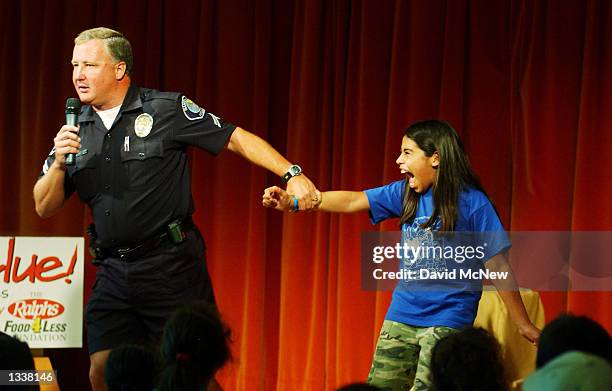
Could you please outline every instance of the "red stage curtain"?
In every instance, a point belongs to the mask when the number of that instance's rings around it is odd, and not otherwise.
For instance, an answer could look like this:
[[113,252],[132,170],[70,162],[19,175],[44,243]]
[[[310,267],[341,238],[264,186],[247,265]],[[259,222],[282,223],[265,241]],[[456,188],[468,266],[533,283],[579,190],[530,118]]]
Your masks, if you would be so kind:
[[[404,127],[421,118],[441,118],[450,121],[460,133],[472,161],[508,229],[538,231],[612,231],[612,8],[607,0],[529,1],[271,1],[78,1],[12,2],[0,0],[0,184],[0,235],[82,235],[90,213],[74,198],[57,217],[41,221],[35,214],[30,191],[62,122],[65,98],[74,94],[70,80],[72,40],[80,30],[104,24],[124,32],[135,47],[135,82],[150,87],[184,92],[203,107],[264,137],[291,160],[301,164],[320,189],[364,189],[400,179],[395,163]],[[208,261],[220,308],[234,332],[234,360],[220,378],[228,390],[323,390],[366,378],[375,341],[390,298],[389,292],[364,292],[360,286],[360,236],[363,231],[397,229],[397,221],[371,227],[367,215],[300,214],[287,216],[260,208],[261,192],[279,179],[225,151],[217,159],[195,150],[191,156],[196,220],[207,240]],[[548,320],[563,310],[587,314],[611,330],[610,292],[542,292]],[[65,389],[84,389],[88,381],[86,349],[51,352]],[[95,267],[86,267],[86,298],[94,278]]]

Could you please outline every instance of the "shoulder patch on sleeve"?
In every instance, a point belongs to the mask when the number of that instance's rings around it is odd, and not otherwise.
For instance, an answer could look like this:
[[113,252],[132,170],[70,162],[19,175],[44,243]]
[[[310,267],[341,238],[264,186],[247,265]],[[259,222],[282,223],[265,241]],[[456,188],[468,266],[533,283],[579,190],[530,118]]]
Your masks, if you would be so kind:
[[181,98],[181,104],[182,110],[184,114],[187,119],[192,121],[194,120],[198,120],[203,118],[205,114],[205,110],[197,105],[197,104],[183,95]]

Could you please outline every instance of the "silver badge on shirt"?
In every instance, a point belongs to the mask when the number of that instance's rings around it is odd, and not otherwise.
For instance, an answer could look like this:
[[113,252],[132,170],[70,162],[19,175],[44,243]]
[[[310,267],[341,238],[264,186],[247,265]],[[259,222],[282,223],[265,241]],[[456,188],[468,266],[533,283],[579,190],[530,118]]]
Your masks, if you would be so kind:
[[151,130],[153,126],[154,121],[152,116],[147,113],[143,113],[138,116],[135,121],[134,126],[135,134],[139,137],[143,138],[149,135]]

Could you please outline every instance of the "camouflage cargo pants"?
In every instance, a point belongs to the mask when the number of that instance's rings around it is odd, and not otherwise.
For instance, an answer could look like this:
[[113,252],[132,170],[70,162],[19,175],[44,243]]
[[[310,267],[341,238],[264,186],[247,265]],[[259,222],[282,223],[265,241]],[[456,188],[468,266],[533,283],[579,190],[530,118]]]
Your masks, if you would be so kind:
[[385,320],[383,324],[377,344],[368,378],[368,383],[375,385],[387,391],[406,390],[412,386],[415,391],[427,390],[431,388],[430,373],[430,364],[432,349],[438,340],[456,331],[456,329],[445,327],[416,327],[392,321]]

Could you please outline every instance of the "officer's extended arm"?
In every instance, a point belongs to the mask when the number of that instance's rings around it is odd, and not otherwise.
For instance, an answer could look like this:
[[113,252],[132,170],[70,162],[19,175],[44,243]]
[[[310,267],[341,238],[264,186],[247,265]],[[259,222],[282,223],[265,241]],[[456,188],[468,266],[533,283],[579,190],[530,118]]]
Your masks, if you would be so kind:
[[[263,139],[239,127],[237,127],[231,136],[227,148],[230,150],[242,156],[251,162],[257,165],[267,169],[279,176],[284,175],[292,164]],[[291,177],[287,185],[287,190],[298,197],[300,210],[310,210],[315,206],[316,194],[317,189],[311,181],[304,175]]]
[[69,153],[79,153],[80,139],[76,133],[79,129],[73,126],[64,125],[60,130],[54,139],[55,155],[55,159],[46,174],[39,179],[34,186],[33,193],[35,204],[35,208],[38,215],[44,219],[53,215],[62,208],[65,200],[64,185],[65,172],[66,168],[65,163],[65,155]]

